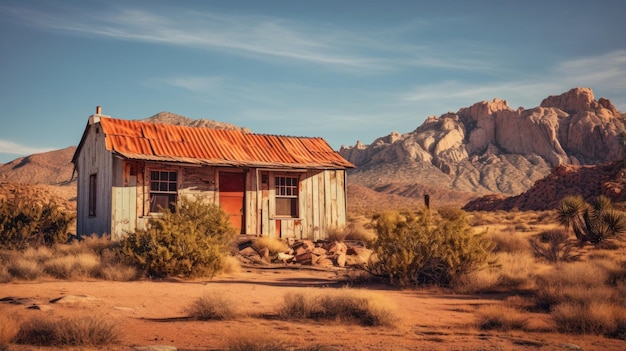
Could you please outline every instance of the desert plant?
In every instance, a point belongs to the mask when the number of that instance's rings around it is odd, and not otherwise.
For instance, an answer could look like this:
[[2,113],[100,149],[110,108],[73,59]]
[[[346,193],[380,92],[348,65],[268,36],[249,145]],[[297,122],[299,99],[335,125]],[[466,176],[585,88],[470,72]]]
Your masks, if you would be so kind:
[[190,317],[200,320],[222,320],[231,319],[237,315],[237,312],[235,307],[236,303],[234,300],[228,298],[226,295],[218,293],[211,294],[208,294],[193,301],[191,305],[186,308],[185,311]]
[[624,333],[623,329],[626,324],[626,311],[623,307],[617,306],[613,303],[604,301],[594,301],[589,303],[563,302],[554,307],[551,314],[557,325],[559,331],[567,333],[584,334],[603,334],[614,335]]
[[528,241],[513,230],[499,231],[488,234],[489,239],[493,242],[493,251],[497,253],[500,252],[514,253],[515,252],[525,252],[529,251],[530,247]]
[[24,198],[16,197],[12,199],[0,201],[0,246],[5,248],[16,249],[23,249],[30,245],[36,246],[67,242],[68,238],[68,230],[70,223],[74,220],[73,216],[61,209],[56,203],[52,202],[40,204]]
[[485,306],[481,306],[476,313],[476,321],[480,329],[487,330],[498,330],[502,331],[515,330],[525,330],[528,324],[528,317],[524,315],[521,311],[515,308],[506,306],[487,305]]
[[152,276],[178,275],[187,276],[212,276],[222,268],[224,257],[230,250],[235,238],[236,232],[231,225],[227,214],[217,206],[205,204],[200,199],[194,200],[183,197],[173,211],[168,208],[162,210],[160,216],[154,217],[149,220],[149,228],[144,230],[138,230],[128,235],[121,243],[121,254],[146,273]]
[[5,315],[0,315],[0,350],[3,350],[7,344],[12,343],[17,334],[19,330],[19,325],[17,321],[10,317]]
[[267,249],[270,256],[274,256],[281,252],[285,252],[289,250],[289,247],[286,242],[274,237],[264,236],[253,239],[252,246],[257,252],[261,252],[262,249]]
[[84,316],[69,318],[63,318],[55,319],[51,316],[47,316],[33,319],[27,322],[23,323],[16,337],[16,342],[20,344],[61,347],[64,346],[100,346],[116,342],[119,337],[119,330],[113,322],[98,316]]
[[567,196],[561,202],[557,210],[559,223],[563,224],[567,230],[571,228],[579,242],[582,245],[588,242],[596,245],[601,243],[605,240],[616,237],[626,232],[626,215],[612,206],[611,201],[607,197],[601,196],[594,199],[590,204],[586,203],[581,196]]
[[535,256],[546,260],[553,263],[562,261],[565,262],[572,261],[578,259],[581,255],[573,252],[574,246],[570,241],[567,232],[560,230],[545,230],[529,240]]
[[370,267],[371,273],[387,277],[391,284],[402,286],[424,283],[433,283],[441,285],[449,285],[455,277],[479,269],[487,262],[492,250],[492,243],[481,234],[474,234],[467,222],[465,212],[459,210],[439,212],[439,217],[431,216],[429,211],[414,213],[385,212],[374,217],[374,225],[378,234],[377,239],[373,242],[372,247],[378,261]]
[[350,323],[355,323],[368,326],[393,326],[397,320],[395,310],[385,301],[380,296],[343,289],[337,292],[330,292],[318,294],[289,293],[284,296],[284,302],[279,311],[279,315],[286,319],[304,319],[308,318],[326,320],[333,320]]

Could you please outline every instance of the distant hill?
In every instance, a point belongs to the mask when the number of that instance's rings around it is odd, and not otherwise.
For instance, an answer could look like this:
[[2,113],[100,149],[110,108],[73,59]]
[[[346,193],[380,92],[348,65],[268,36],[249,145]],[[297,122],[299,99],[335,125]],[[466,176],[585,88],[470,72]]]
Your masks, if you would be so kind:
[[[444,189],[457,194],[458,204],[463,205],[469,198],[490,194],[501,196],[514,196],[530,189],[535,183],[548,175],[554,167],[562,165],[592,165],[624,159],[623,137],[625,133],[624,117],[607,98],[596,100],[590,88],[576,88],[562,94],[545,98],[537,108],[512,110],[504,100],[496,99],[488,102],[484,101],[437,117],[431,116],[414,131],[402,134],[395,132],[377,139],[370,146],[357,142],[355,146],[341,148],[340,153],[358,167],[349,173],[350,183],[397,194],[399,189],[422,189],[432,192],[434,204],[449,202],[450,197],[441,197],[431,189]],[[407,191],[405,197],[421,197],[420,191]]]
[[613,162],[596,165],[561,165],[553,169],[548,176],[536,182],[534,186],[520,195],[509,197],[501,195],[489,195],[472,200],[464,206],[464,210],[473,211],[477,210],[481,211],[510,210],[514,209],[525,210],[546,210],[556,208],[563,197],[570,195],[581,195],[588,203],[592,198],[602,195],[610,198],[614,202],[626,202],[626,160]]

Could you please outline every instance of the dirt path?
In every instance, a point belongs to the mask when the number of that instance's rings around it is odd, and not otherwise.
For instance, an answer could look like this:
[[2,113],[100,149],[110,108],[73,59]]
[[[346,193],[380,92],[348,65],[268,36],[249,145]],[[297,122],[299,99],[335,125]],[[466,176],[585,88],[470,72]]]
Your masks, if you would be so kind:
[[[120,343],[107,347],[112,350],[126,350],[153,345],[172,345],[181,350],[221,350],[241,339],[254,340],[260,344],[269,340],[278,340],[289,345],[304,347],[314,345],[325,345],[337,350],[566,350],[576,344],[584,350],[626,350],[626,342],[595,336],[576,336],[547,332],[526,333],[518,331],[504,332],[477,330],[471,326],[474,320],[473,313],[479,305],[501,303],[498,296],[468,296],[447,294],[433,290],[396,290],[383,286],[362,286],[351,288],[368,290],[381,296],[398,309],[398,327],[366,327],[328,322],[302,321],[285,321],[276,317],[277,308],[288,291],[317,291],[325,289],[341,289],[344,285],[340,280],[342,274],[330,271],[249,269],[236,274],[218,277],[207,281],[146,281],[124,282],[95,281],[83,282],[53,281],[0,284],[0,298],[11,297],[22,304],[0,302],[0,313],[11,315],[23,320],[39,315],[66,316],[81,314],[97,314],[111,319],[123,327]],[[216,291],[237,299],[240,311],[246,313],[247,317],[224,321],[196,321],[187,319],[184,309],[199,297]],[[33,349],[29,346],[11,345],[10,349],[20,350]],[[549,318],[545,315],[537,315],[538,322]],[[27,309],[35,304],[41,309]],[[63,298],[54,304],[49,300]]]

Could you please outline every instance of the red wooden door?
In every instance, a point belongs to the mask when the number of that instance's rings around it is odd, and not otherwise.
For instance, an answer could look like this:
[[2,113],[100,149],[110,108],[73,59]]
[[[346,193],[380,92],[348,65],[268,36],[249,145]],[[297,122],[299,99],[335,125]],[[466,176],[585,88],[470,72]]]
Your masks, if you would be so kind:
[[240,233],[244,233],[245,206],[244,202],[245,186],[245,174],[241,173],[219,172],[219,200],[221,208],[228,214],[232,224]]

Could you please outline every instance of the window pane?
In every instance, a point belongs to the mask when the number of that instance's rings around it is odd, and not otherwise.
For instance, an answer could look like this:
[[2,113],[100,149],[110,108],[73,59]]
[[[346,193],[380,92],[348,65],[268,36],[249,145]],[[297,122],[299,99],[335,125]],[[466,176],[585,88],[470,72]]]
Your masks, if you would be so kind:
[[175,172],[170,172],[169,176],[169,180],[175,182],[177,181],[177,173]]
[[158,180],[159,178],[159,172],[155,171],[151,171],[151,180]]
[[168,172],[160,172],[160,180],[168,180]]
[[169,191],[174,191],[178,190],[176,188],[176,184],[174,181],[173,183],[169,183]]
[[152,182],[150,185],[150,190],[153,191],[158,191],[159,189],[158,187],[159,183],[157,182]]
[[159,191],[167,191],[168,189],[168,183],[164,182],[160,182],[162,183],[159,183]]

